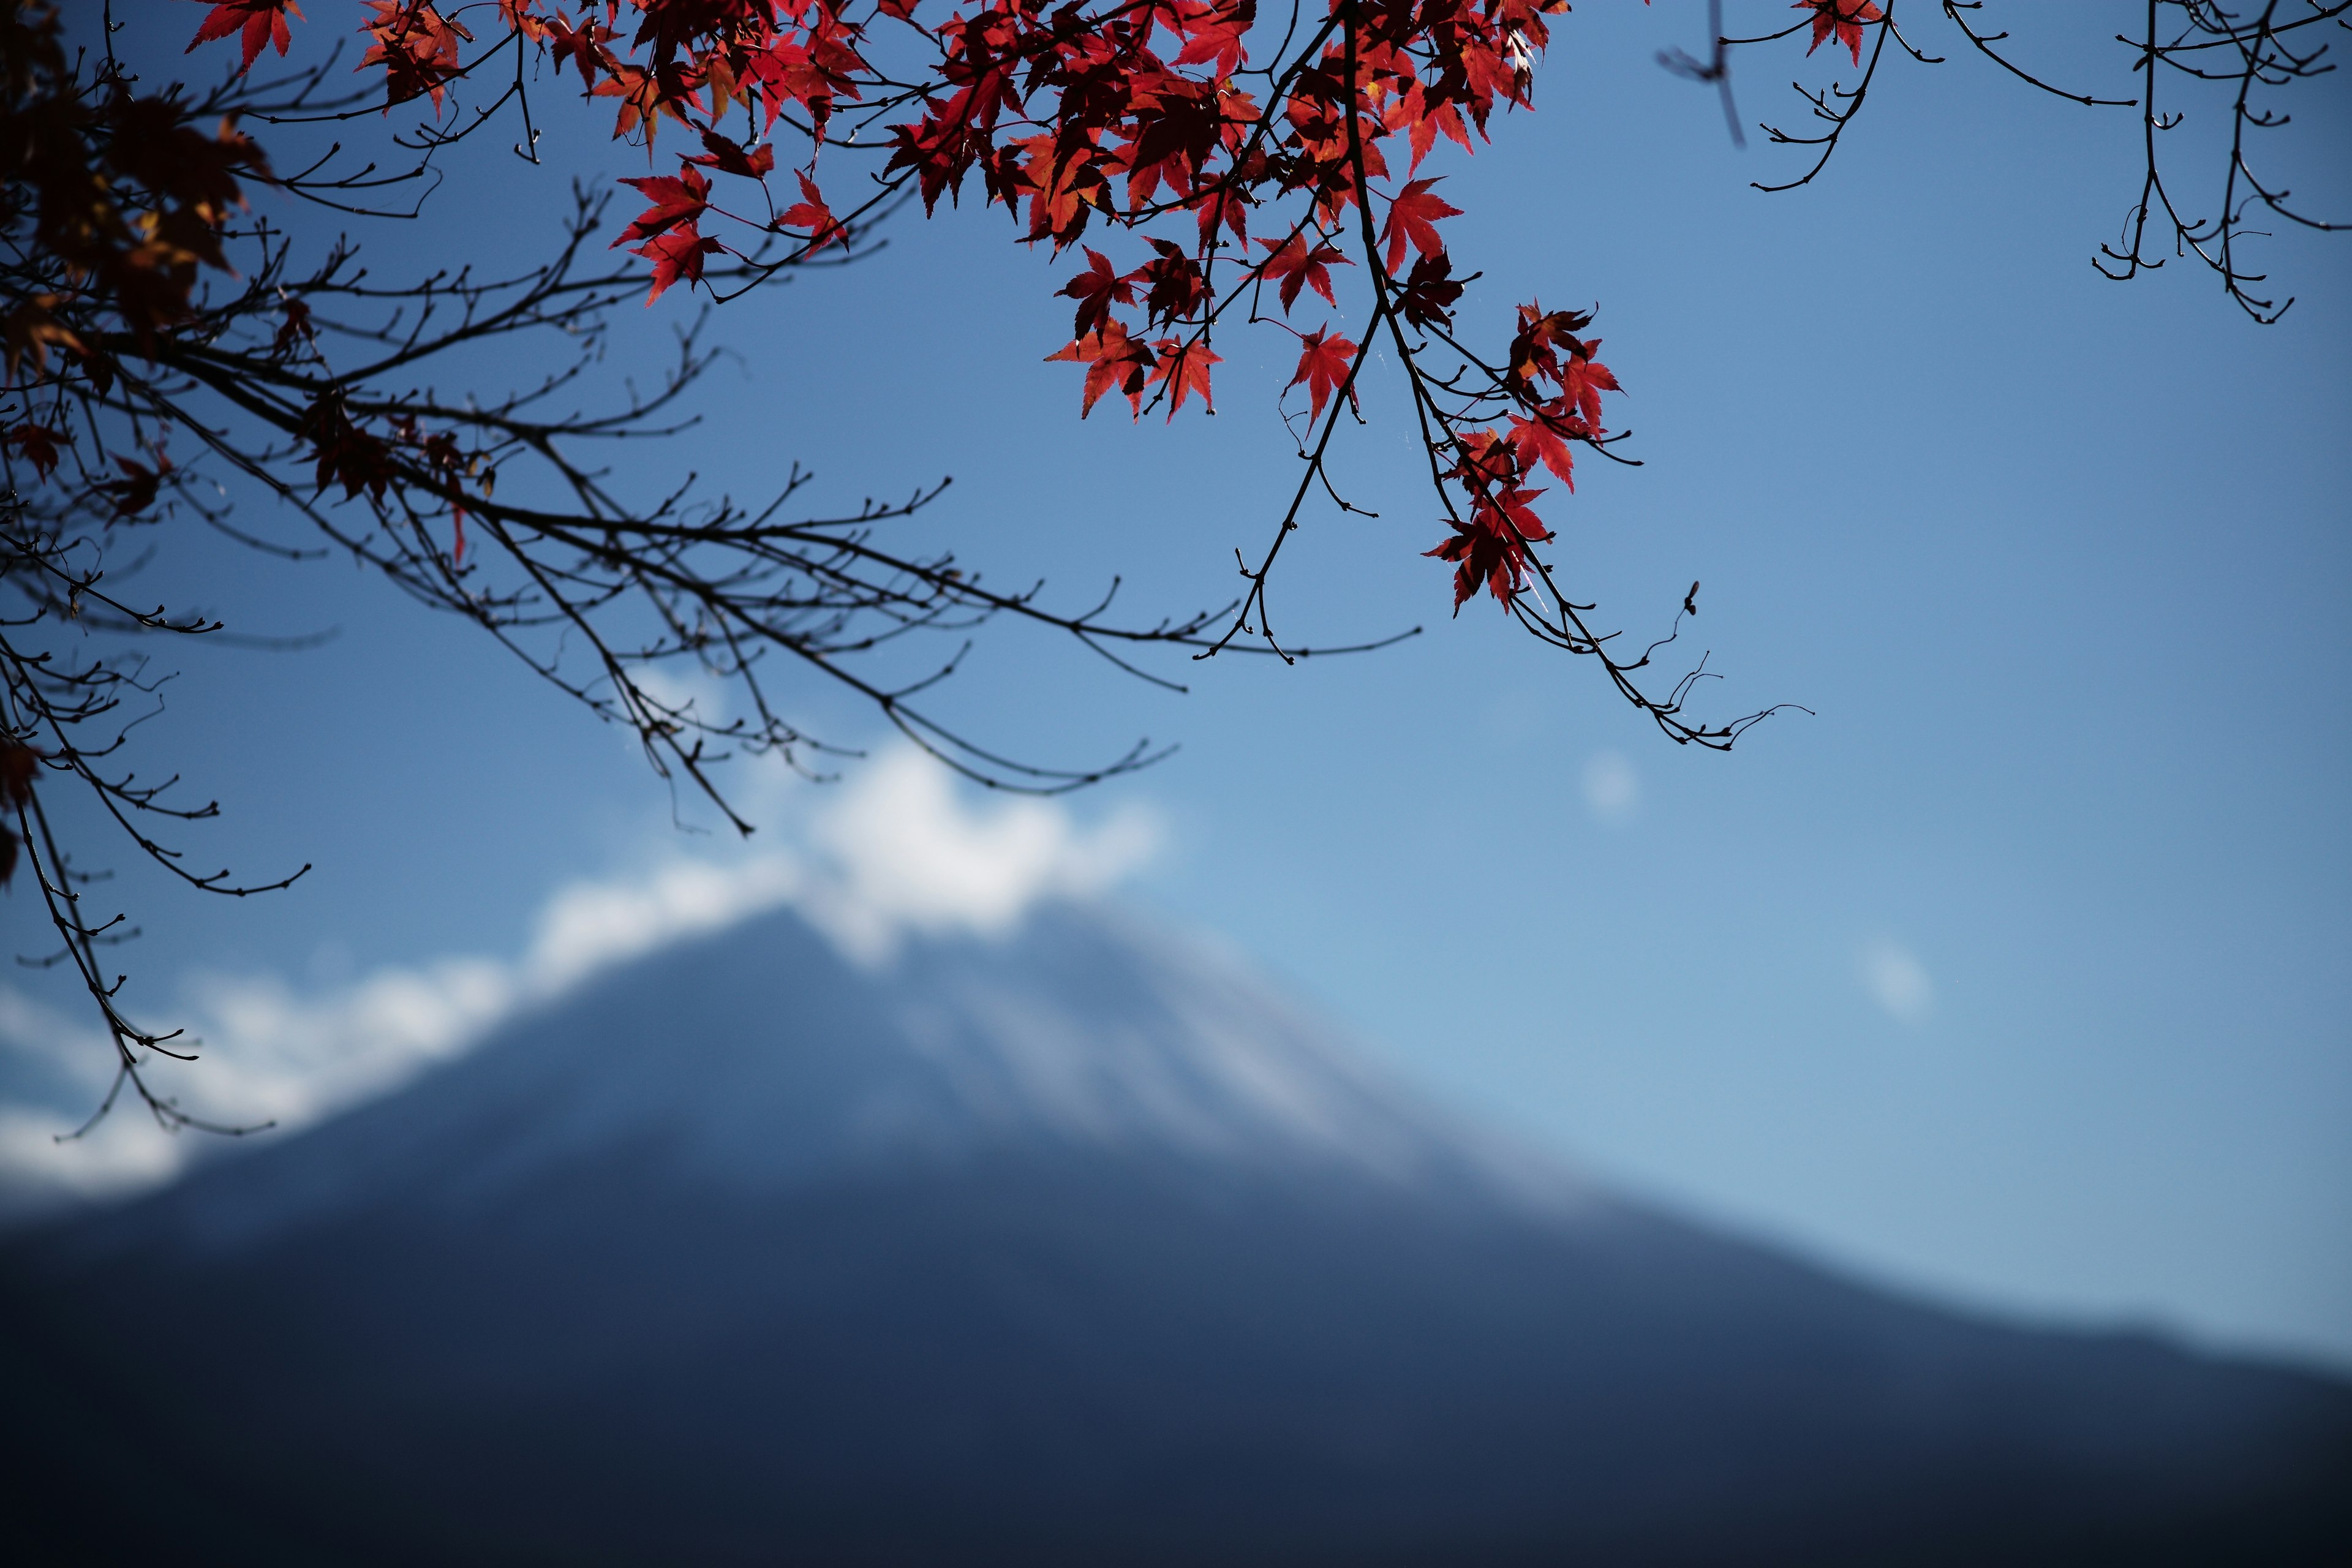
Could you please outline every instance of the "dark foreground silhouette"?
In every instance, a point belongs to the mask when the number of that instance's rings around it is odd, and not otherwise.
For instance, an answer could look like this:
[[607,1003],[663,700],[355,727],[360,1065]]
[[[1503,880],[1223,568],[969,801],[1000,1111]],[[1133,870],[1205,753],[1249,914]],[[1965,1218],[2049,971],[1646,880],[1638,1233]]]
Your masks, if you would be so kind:
[[874,973],[845,965],[794,915],[773,915],[611,974],[403,1091],[302,1135],[216,1163],[157,1196],[15,1243],[0,1265],[0,1385],[7,1390],[1,1522],[13,1562],[361,1564],[1421,1564],[2339,1563],[2352,1562],[2352,1385],[2118,1335],[2022,1331],[1909,1302],[1640,1208],[1418,1108],[1225,962],[1092,910],[1061,909],[1006,942],[922,942]]

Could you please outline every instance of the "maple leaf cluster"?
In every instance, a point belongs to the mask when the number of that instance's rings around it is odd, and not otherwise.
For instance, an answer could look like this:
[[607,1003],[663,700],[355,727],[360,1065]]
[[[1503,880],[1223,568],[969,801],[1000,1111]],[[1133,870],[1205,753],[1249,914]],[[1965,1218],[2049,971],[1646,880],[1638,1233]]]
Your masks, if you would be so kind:
[[[358,68],[380,68],[384,75],[387,108],[422,97],[439,109],[448,83],[460,73],[460,41],[473,42],[473,34],[461,23],[444,17],[429,0],[366,0],[370,16],[360,29],[371,40]],[[249,68],[251,49],[248,44],[248,58],[243,68]],[[242,0],[249,6],[257,0]]]
[[[939,17],[916,0],[605,0],[568,12],[553,0],[500,0],[505,42],[530,48],[614,109],[614,133],[655,153],[666,124],[687,138],[675,170],[624,180],[647,204],[615,241],[648,264],[648,304],[679,286],[724,292],[858,237],[864,222],[905,189],[930,210],[977,185],[982,200],[1011,214],[1023,241],[1082,251],[1087,265],[1059,290],[1075,303],[1071,337],[1047,359],[1082,366],[1081,416],[1115,394],[1131,413],[1215,407],[1216,329],[1268,311],[1299,343],[1295,374],[1318,468],[1333,420],[1360,413],[1364,360],[1380,341],[1450,333],[1466,279],[1457,277],[1440,226],[1461,213],[1420,168],[1441,141],[1471,152],[1499,110],[1529,105],[1533,67],[1566,0],[1332,0],[1325,16],[1268,37],[1253,0],[988,0]],[[1511,448],[1566,477],[1569,444],[1600,438],[1598,410],[1582,411],[1614,378],[1565,367],[1574,385],[1490,374],[1483,389],[1441,393],[1405,353],[1454,526],[1486,531],[1496,517],[1522,518],[1516,551],[1538,537],[1524,485],[1489,498],[1483,420],[1490,404],[1511,408]],[[441,105],[473,35],[422,0],[367,0],[365,68],[382,71],[388,99]],[[291,0],[227,0],[209,14],[195,40],[239,38],[246,69],[267,45],[284,49]],[[871,153],[863,190],[848,204],[828,198],[819,166]],[[1342,280],[1368,296],[1366,325],[1351,334],[1306,313],[1312,302],[1338,310]],[[883,29],[894,60],[914,48],[929,64],[915,75],[871,64]],[[1481,577],[1507,605],[1522,579],[1516,568]],[[796,132],[805,158],[779,160],[779,125]],[[1139,252],[1123,266],[1109,254],[1118,233]]]
[[1462,440],[1453,476],[1471,496],[1469,514],[1452,519],[1453,534],[1427,553],[1456,563],[1454,597],[1457,607],[1484,587],[1507,606],[1526,586],[1529,546],[1552,536],[1530,504],[1543,490],[1527,486],[1539,468],[1549,470],[1567,488],[1573,490],[1573,442],[1595,442],[1602,433],[1600,393],[1621,390],[1613,373],[1593,357],[1600,342],[1575,336],[1591,322],[1587,312],[1545,311],[1534,305],[1522,307],[1504,379],[1523,413],[1510,415],[1507,434],[1487,427]]

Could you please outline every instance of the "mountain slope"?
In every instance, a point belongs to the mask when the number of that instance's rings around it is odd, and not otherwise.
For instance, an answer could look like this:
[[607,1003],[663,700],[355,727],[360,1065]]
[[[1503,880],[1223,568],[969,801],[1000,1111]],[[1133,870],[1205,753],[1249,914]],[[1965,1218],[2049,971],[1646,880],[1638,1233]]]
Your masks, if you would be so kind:
[[[2138,1338],[2019,1331],[1906,1303],[1632,1206],[1414,1106],[1231,964],[1090,910],[1048,910],[1009,943],[930,942],[878,974],[846,967],[793,915],[775,915],[620,971],[399,1094],[9,1255],[4,1339],[58,1427],[16,1426],[19,1520],[47,1517],[58,1561],[107,1560],[62,1501],[90,1493],[111,1503],[104,1550],[220,1542],[220,1561],[383,1563],[1738,1563],[2341,1561],[2351,1540],[2352,1390],[2323,1380],[2197,1357]],[[141,1486],[92,1479],[154,1472],[177,1489],[143,1517]]]

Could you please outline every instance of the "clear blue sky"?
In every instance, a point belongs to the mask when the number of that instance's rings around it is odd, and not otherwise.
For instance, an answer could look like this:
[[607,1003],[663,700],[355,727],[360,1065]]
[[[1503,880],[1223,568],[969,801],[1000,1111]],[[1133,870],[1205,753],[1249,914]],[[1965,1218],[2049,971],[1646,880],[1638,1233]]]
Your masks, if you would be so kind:
[[[1640,470],[1587,469],[1559,553],[1615,625],[1660,629],[1695,577],[1724,711],[1799,701],[1727,758],[1673,749],[1574,662],[1514,636],[1489,605],[1450,621],[1433,521],[1392,405],[1339,458],[1377,521],[1313,515],[1276,588],[1286,630],[1332,640],[1426,623],[1429,635],[1378,656],[1288,669],[1236,658],[1197,668],[1180,700],[1017,637],[983,648],[949,710],[1025,754],[1087,762],[1145,732],[1184,743],[1171,763],[1076,805],[1082,816],[1143,801],[1169,820],[1172,846],[1130,896],[1229,935],[1440,1093],[1492,1112],[1636,1187],[1889,1279],[2011,1309],[2148,1321],[2352,1364],[2352,742],[2351,243],[2284,237],[2270,253],[2300,302],[2282,327],[2253,327],[2189,266],[2117,287],[2088,264],[2135,193],[2136,124],[2038,97],[1977,60],[1895,70],[1823,181],[1780,197],[1746,188],[1788,156],[1729,147],[1715,102],[1651,62],[1703,32],[1700,7],[1599,3],[1561,20],[1532,116],[1501,121],[1490,152],[1446,163],[1454,257],[1486,272],[1466,315],[1498,342],[1517,299],[1599,307]],[[299,891],[232,907],[155,892],[133,994],[160,1006],[195,971],[271,972],[321,988],[388,962],[517,948],[533,910],[562,882],[637,868],[677,849],[665,797],[630,752],[465,633],[334,563],[300,570],[200,551],[179,564],[255,631],[344,630],[305,656],[192,650],[149,742],[230,808],[202,858],[320,864]],[[1072,267],[1013,245],[1001,214],[903,225],[882,257],[722,317],[745,362],[713,382],[709,426],[659,458],[750,489],[792,456],[817,466],[832,500],[956,478],[922,528],[1010,578],[1045,573],[1073,602],[1121,571],[1137,611],[1181,610],[1230,591],[1232,551],[1264,540],[1296,468],[1270,408],[1290,339],[1233,334],[1216,420],[1080,422],[1055,289]],[[557,215],[561,181],[502,165],[456,183],[420,243],[458,247]],[[2352,211],[2352,76],[2296,93],[2296,184]],[[2039,58],[2101,89],[2124,86],[2103,9],[2080,7]],[[1792,119],[1788,54],[1756,53],[1739,86],[1745,118]],[[811,689],[804,711],[854,740],[875,731],[837,698]],[[191,26],[194,11],[140,8],[133,26]]]

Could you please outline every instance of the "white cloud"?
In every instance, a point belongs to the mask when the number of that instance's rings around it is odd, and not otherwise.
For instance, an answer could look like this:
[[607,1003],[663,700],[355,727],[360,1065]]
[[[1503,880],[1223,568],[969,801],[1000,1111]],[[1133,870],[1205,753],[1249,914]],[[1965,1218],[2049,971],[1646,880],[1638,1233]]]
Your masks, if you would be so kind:
[[787,851],[721,862],[678,859],[646,878],[627,882],[580,882],[561,889],[541,910],[530,946],[515,970],[527,994],[543,996],[559,993],[593,972],[688,936],[719,929],[802,895],[810,879],[798,858]]
[[[163,1184],[179,1172],[184,1156],[176,1140],[160,1131],[140,1112],[126,1107],[79,1140],[60,1143],[60,1136],[73,1130],[73,1121],[44,1108],[0,1104],[0,1221],[48,1211],[74,1201],[109,1197]],[[142,1124],[130,1125],[135,1115]]]
[[[187,985],[194,1034],[205,1042],[198,1064],[156,1063],[155,1080],[194,1112],[220,1121],[300,1125],[395,1086],[434,1062],[462,1052],[518,1009],[553,998],[604,967],[785,903],[796,904],[853,963],[885,964],[907,934],[1005,933],[1041,899],[1098,894],[1150,857],[1161,838],[1156,816],[1132,805],[1087,828],[1061,803],[1010,796],[970,807],[943,768],[904,747],[861,766],[804,821],[801,847],[718,859],[673,858],[642,878],[568,885],[547,900],[520,956],[454,955],[420,965],[384,967],[342,988],[303,994],[279,976],[195,976]],[[70,1089],[60,1103],[0,1102],[0,1213],[146,1186],[173,1176],[204,1140],[163,1133],[134,1105],[122,1105],[85,1140],[60,1144],[110,1079],[110,1049],[98,1032],[0,986],[0,1049]]]
[[54,1092],[47,1102],[0,1102],[0,1216],[68,1199],[150,1184],[171,1174],[178,1153],[151,1123],[124,1131],[110,1123],[131,1118],[110,1118],[87,1137],[61,1149],[58,1138],[79,1125],[100,1102],[110,1081],[111,1047],[104,1034],[75,1017],[55,1013],[10,988],[0,987],[0,1034],[18,1066]]
[[1603,823],[1621,822],[1629,818],[1639,806],[1641,783],[1631,763],[1618,752],[1605,751],[1595,754],[1585,766],[1583,782],[1586,803],[1595,819]]
[[1859,954],[1859,975],[1864,989],[1892,1017],[1902,1023],[1916,1026],[1924,1023],[1933,1009],[1935,995],[1934,981],[1920,960],[1905,946],[1882,938],[1865,944]]
[[848,955],[868,965],[887,959],[902,933],[965,931],[993,936],[1008,930],[1042,897],[1088,897],[1108,887],[1153,855],[1160,839],[1157,819],[1133,807],[1083,833],[1059,802],[1028,797],[1005,798],[984,815],[961,809],[947,772],[913,751],[901,751],[875,762],[840,803],[818,816],[812,837],[842,875],[812,884],[803,906]]

